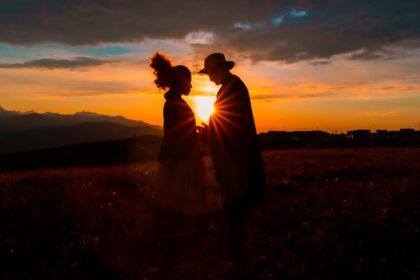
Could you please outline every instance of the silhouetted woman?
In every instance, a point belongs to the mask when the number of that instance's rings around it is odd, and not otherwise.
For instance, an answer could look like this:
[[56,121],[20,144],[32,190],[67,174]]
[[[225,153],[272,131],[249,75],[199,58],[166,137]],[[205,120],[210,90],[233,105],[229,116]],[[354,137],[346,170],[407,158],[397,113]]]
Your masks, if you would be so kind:
[[183,65],[172,66],[170,60],[160,53],[156,53],[151,59],[151,66],[156,77],[155,83],[159,89],[169,89],[164,96],[166,100],[163,111],[164,123],[164,137],[159,156],[159,168],[155,199],[154,222],[155,233],[164,249],[164,262],[161,271],[161,278],[169,279],[174,271],[176,253],[181,249],[179,246],[192,238],[199,229],[203,215],[206,211],[204,185],[205,170],[198,147],[197,130],[194,113],[181,96],[189,94],[192,87],[191,82],[191,71]]

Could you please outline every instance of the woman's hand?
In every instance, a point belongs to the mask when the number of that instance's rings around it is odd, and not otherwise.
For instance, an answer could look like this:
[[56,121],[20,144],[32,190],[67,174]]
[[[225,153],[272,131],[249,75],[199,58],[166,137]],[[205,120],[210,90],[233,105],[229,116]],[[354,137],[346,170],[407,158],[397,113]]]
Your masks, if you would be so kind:
[[203,125],[199,126],[196,126],[197,130],[199,141],[204,143],[208,143],[208,125],[204,123],[200,123]]

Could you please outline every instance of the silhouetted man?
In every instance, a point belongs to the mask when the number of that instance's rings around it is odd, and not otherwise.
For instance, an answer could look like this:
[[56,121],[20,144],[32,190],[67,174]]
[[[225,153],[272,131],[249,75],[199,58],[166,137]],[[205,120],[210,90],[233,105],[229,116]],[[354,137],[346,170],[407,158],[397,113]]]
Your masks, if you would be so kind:
[[212,82],[221,87],[217,94],[214,112],[210,119],[208,128],[209,146],[215,171],[216,179],[220,186],[222,195],[223,209],[226,215],[230,234],[230,243],[234,261],[234,267],[239,273],[245,269],[245,250],[244,219],[253,207],[262,203],[264,190],[264,175],[263,164],[251,106],[249,94],[247,88],[240,78],[230,72],[234,66],[234,62],[226,60],[222,53],[214,53],[205,58],[205,67],[199,73],[207,74]]

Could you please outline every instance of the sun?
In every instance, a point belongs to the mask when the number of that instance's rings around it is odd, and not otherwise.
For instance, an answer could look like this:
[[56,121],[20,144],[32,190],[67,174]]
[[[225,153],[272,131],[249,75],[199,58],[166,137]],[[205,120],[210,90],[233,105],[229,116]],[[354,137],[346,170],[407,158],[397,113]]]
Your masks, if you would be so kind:
[[209,118],[214,111],[214,107],[213,105],[215,101],[215,97],[207,96],[195,96],[191,99],[193,99],[195,111],[199,120],[206,123],[208,122]]

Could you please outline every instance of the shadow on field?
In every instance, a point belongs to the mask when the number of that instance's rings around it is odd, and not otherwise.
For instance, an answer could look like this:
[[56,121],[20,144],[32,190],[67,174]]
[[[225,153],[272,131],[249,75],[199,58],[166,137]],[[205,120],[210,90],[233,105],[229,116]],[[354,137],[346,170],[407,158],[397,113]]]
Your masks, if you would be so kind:
[[[267,204],[257,210],[247,222],[248,250],[250,266],[255,273],[254,279],[416,279],[420,276],[420,238],[419,188],[420,184],[420,149],[354,149],[348,150],[295,150],[264,153],[267,181]],[[79,168],[0,173],[0,279],[155,279],[159,271],[159,259],[162,253],[151,231],[151,214],[156,164],[136,164],[95,168]],[[220,203],[218,190],[211,180],[209,190],[215,211],[214,222],[207,235],[197,242],[189,244],[190,250],[178,258],[175,279],[229,279],[232,264],[227,253],[223,217],[217,214]]]
[[92,250],[85,242],[81,222],[76,215],[65,192],[65,181],[57,178],[52,178],[25,176],[13,186],[2,185],[2,205],[0,215],[0,240],[3,250],[0,251],[0,278],[5,279],[93,279],[97,277],[104,279],[118,279],[115,275],[103,261],[102,257]]

